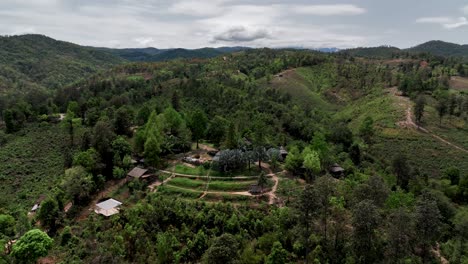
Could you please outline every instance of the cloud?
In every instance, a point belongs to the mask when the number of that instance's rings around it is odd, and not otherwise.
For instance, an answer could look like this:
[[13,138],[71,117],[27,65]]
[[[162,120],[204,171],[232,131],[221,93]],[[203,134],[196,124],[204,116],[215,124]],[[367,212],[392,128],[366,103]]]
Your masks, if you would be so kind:
[[233,27],[225,31],[214,36],[213,42],[221,41],[228,42],[250,42],[256,40],[270,38],[270,33],[265,29],[259,28],[257,29],[247,28],[243,26],[236,26],[238,27]]
[[191,16],[211,16],[218,15],[223,12],[224,12],[226,7],[221,4],[228,2],[224,0],[219,0],[205,1],[179,1],[170,6],[168,9],[169,12],[175,14],[181,14]]
[[139,44],[139,46],[147,47],[151,44],[155,42],[154,38],[150,37],[138,37],[140,38],[136,38],[133,40]]
[[455,18],[449,17],[421,17],[423,18],[418,18],[415,23],[428,24],[438,24],[447,29],[455,29],[463,26],[467,26],[468,24],[468,20],[464,17]]
[[366,13],[366,9],[354,5],[348,4],[336,4],[332,5],[298,5],[292,6],[291,10],[296,13],[300,14],[315,15],[321,16],[344,15],[358,15]]
[[467,16],[468,14],[468,5],[467,5],[463,7],[462,10]]

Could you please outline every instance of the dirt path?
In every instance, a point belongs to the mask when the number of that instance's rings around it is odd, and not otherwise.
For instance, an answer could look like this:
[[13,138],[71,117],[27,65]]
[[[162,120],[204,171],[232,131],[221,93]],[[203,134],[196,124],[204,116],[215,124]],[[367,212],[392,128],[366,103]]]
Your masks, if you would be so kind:
[[398,105],[402,108],[406,108],[406,117],[404,121],[397,122],[398,126],[406,128],[415,128],[419,131],[426,133],[438,140],[454,148],[463,152],[468,153],[468,150],[465,149],[446,140],[427,129],[423,127],[416,124],[413,119],[412,109],[413,105],[409,98],[404,96],[400,95],[396,87],[392,87],[390,90],[392,94],[397,100]]
[[443,256],[442,255],[440,251],[440,247],[439,243],[437,243],[435,248],[432,249],[432,252],[435,257],[439,260],[441,264],[449,264],[449,261]]

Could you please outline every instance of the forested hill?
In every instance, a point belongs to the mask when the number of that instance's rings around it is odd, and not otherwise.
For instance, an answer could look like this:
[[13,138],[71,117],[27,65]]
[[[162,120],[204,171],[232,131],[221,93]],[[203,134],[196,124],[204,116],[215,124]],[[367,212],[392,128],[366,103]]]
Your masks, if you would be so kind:
[[12,89],[10,88],[29,90],[35,87],[51,88],[54,89],[71,83],[81,78],[118,64],[125,62],[125,60],[112,54],[91,48],[57,40],[41,35],[23,35],[19,36],[0,36],[0,92]]
[[416,46],[408,49],[401,49],[394,47],[389,46],[371,47],[363,47],[344,50],[340,52],[346,54],[353,56],[359,57],[376,58],[384,58],[407,57],[418,54],[424,53],[428,53],[435,56],[448,57],[460,57],[468,60],[468,45],[461,45],[442,41],[434,40]]
[[129,61],[138,62],[154,62],[165,61],[182,58],[182,59],[205,58],[210,58],[225,54],[245,50],[249,48],[243,47],[221,47],[219,48],[211,48],[189,49],[176,48],[176,49],[139,48],[121,49],[97,48],[99,50],[105,51]]
[[433,55],[449,57],[456,57],[454,56],[468,58],[468,45],[462,45],[436,40],[434,41],[430,41],[416,46],[412,48],[405,50],[413,53],[421,53],[423,52],[432,53]]

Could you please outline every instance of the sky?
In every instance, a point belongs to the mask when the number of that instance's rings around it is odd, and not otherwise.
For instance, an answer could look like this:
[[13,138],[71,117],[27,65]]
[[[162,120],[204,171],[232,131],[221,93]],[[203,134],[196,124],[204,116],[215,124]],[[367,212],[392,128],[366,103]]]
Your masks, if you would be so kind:
[[462,44],[468,44],[468,1],[464,0],[322,0],[258,0],[254,1],[240,0],[0,0],[0,35],[41,34],[57,39],[84,45],[117,48],[138,48],[145,47],[168,48],[193,48],[226,46],[319,48],[330,47],[344,48],[387,45],[406,48],[431,40],[441,40]]

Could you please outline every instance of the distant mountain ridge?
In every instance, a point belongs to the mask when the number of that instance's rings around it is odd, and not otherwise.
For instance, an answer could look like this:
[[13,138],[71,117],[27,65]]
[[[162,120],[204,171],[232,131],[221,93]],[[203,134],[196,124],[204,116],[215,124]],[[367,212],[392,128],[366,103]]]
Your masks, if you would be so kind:
[[407,49],[400,49],[396,47],[389,46],[371,47],[363,47],[343,50],[339,52],[359,57],[380,58],[389,58],[395,55],[405,53],[412,54],[429,53],[436,56],[449,57],[460,57],[466,60],[468,59],[468,45],[462,45],[443,41],[439,40],[432,40],[424,43]]
[[151,47],[147,48],[130,48],[122,49],[100,48],[95,48],[99,50],[105,51],[129,61],[136,62],[156,62],[182,58],[182,59],[205,58],[210,58],[222,55],[223,54],[231,53],[249,49],[251,48],[246,47],[224,47],[214,48],[186,49],[182,48],[166,49],[159,49]]

